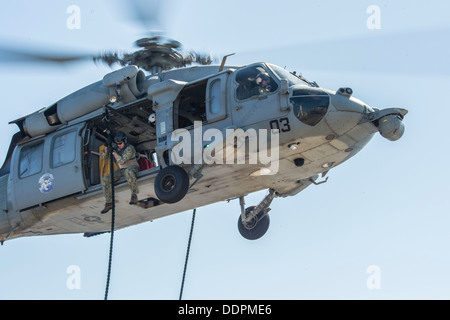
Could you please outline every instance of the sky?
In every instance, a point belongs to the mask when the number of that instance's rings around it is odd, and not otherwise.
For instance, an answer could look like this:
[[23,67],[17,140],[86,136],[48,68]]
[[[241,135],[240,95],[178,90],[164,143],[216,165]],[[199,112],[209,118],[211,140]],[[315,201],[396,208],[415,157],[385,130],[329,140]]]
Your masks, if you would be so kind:
[[[414,4],[410,1],[286,1],[248,0],[192,1],[170,0],[160,6],[156,26],[183,44],[186,50],[193,49],[219,56],[236,52],[228,61],[233,66],[265,61],[299,72],[322,87],[333,90],[346,86],[353,88],[355,97],[377,108],[401,107],[410,110],[405,119],[406,132],[400,141],[391,142],[377,134],[359,154],[329,172],[328,183],[310,187],[293,197],[275,199],[271,206],[271,226],[264,237],[256,241],[245,240],[238,232],[239,201],[221,202],[198,208],[183,295],[184,299],[450,299],[450,234],[448,230],[450,223],[449,149],[446,140],[450,107],[446,94],[450,86],[449,1],[433,0]],[[106,234],[91,238],[75,235],[21,238],[8,241],[0,248],[0,299],[104,299],[110,238]],[[127,9],[127,1],[47,0],[36,2],[19,0],[2,4],[0,15],[0,46],[21,46],[43,50],[97,53],[110,49],[131,50],[133,42],[146,34],[143,25],[132,21]],[[192,215],[189,211],[117,231],[115,237],[109,299],[178,299]],[[107,67],[87,62],[55,67],[46,64],[0,63],[0,91],[2,95],[0,126],[1,135],[0,154],[5,156],[12,136],[18,130],[8,122],[50,105],[74,91],[99,80],[110,71]],[[257,204],[267,192],[263,191],[245,197],[247,206]],[[74,29],[70,22],[73,4],[79,9],[80,24]],[[70,286],[74,269],[77,273],[80,286]]]

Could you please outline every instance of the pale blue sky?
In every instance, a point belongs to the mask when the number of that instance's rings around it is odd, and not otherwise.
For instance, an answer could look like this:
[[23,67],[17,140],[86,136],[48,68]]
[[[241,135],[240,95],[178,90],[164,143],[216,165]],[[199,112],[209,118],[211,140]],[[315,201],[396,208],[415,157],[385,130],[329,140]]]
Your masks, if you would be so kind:
[[[450,210],[447,130],[450,108],[446,95],[450,87],[449,2],[433,0],[414,4],[410,1],[194,1],[170,0],[163,6],[161,26],[169,36],[182,42],[186,48],[209,52],[218,56],[237,52],[228,62],[236,65],[260,61],[267,61],[298,72],[329,90],[347,86],[354,88],[354,96],[375,107],[384,108],[397,106],[408,109],[405,135],[398,142],[390,142],[378,135],[355,157],[330,171],[328,183],[310,187],[294,197],[274,200],[271,213],[271,228],[261,240],[251,242],[242,238],[237,231],[239,205],[236,200],[198,208],[184,293],[187,299],[450,299],[449,216]],[[109,244],[109,234],[87,239],[78,234],[47,237],[23,238],[7,242],[0,249],[0,299],[102,299],[105,287]],[[125,1],[114,10],[107,7],[120,1],[16,1],[3,4],[0,14],[0,43],[42,44],[55,50],[68,48],[95,53],[107,49],[131,49],[132,43],[142,35],[142,29],[120,17]],[[178,299],[192,212],[185,212],[116,232],[110,292],[110,299]],[[0,65],[0,88],[2,95],[1,154],[5,155],[15,127],[7,122],[49,105],[81,87],[101,79],[110,69],[87,63],[64,67]],[[67,7],[74,4],[81,8],[81,30],[70,30],[66,28]],[[81,271],[81,290],[69,290],[66,285],[67,267],[78,265]],[[376,5],[380,8],[381,30],[369,30],[366,26],[368,5]],[[365,284],[369,276],[366,271],[373,264],[381,269],[380,290],[369,290]],[[246,196],[247,205],[257,204],[266,192]]]

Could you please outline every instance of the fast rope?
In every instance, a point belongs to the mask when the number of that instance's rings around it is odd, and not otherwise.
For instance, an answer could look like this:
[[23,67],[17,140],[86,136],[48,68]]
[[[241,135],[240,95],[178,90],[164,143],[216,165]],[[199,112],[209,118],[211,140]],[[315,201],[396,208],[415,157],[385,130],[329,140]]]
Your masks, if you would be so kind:
[[194,225],[196,212],[196,209],[194,209],[193,212],[191,226],[190,232],[187,249],[185,261],[183,274],[182,279],[181,287],[179,296],[179,300],[183,299],[182,298],[186,273],[188,261],[190,250],[191,243],[193,232]]
[[111,230],[109,254],[109,260],[108,265],[106,286],[105,291],[104,300],[108,300],[109,289],[111,270],[112,263],[113,243],[114,239],[115,219],[115,197],[114,174],[114,161],[112,145],[111,133],[109,129],[109,115],[108,108],[105,108],[105,119],[108,135],[108,150],[110,154],[110,165],[111,185],[112,205],[111,226]]
[[109,287],[111,270],[112,262],[113,244],[114,240],[115,218],[115,199],[114,184],[114,180],[113,165],[111,165],[111,170],[112,192],[112,209],[111,224],[110,239],[109,258],[107,274],[107,280],[106,284],[104,300],[108,300]]

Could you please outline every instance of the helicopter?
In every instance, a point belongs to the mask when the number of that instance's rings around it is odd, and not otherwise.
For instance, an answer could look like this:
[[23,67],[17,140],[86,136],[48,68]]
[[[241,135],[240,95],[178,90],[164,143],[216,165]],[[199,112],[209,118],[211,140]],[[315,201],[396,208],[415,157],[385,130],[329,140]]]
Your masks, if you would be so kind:
[[[179,42],[157,36],[138,40],[135,44],[142,49],[130,54],[107,53],[92,59],[110,64],[118,64],[122,67],[105,75],[102,80],[87,86],[40,110],[10,122],[20,129],[12,138],[5,161],[0,170],[0,243],[19,237],[79,233],[90,236],[108,231],[111,215],[100,213],[104,203],[101,181],[105,169],[99,156],[101,148],[111,143],[111,136],[118,132],[124,133],[129,143],[135,147],[140,170],[137,174],[139,201],[134,206],[128,203],[129,191],[126,179],[122,178],[115,183],[116,230],[221,201],[239,200],[238,229],[243,238],[254,240],[261,238],[268,230],[270,205],[274,199],[295,196],[310,185],[326,183],[328,172],[357,154],[378,131],[387,140],[395,141],[401,138],[405,129],[403,120],[408,111],[401,108],[377,109],[355,98],[351,88],[326,89],[296,73],[267,62],[236,66],[226,64],[227,56],[217,65],[210,56],[195,53],[181,54]],[[267,189],[267,194],[259,204],[245,207],[245,195]],[[34,56],[33,59],[58,62],[82,59],[87,57],[52,57]]]

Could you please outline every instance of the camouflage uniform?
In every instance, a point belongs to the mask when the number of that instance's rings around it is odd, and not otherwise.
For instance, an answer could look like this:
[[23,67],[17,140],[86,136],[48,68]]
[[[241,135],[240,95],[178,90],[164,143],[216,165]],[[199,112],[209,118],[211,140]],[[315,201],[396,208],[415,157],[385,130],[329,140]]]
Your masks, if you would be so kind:
[[[139,192],[136,176],[139,170],[139,167],[135,157],[136,153],[135,149],[132,145],[128,145],[122,150],[116,151],[119,157],[116,161],[120,168],[114,172],[114,181],[118,180],[124,175],[130,187],[132,195],[135,194],[136,196]],[[111,175],[110,173],[102,178],[102,186],[105,198],[107,203],[112,203]],[[102,157],[109,157],[109,154],[103,154]]]

